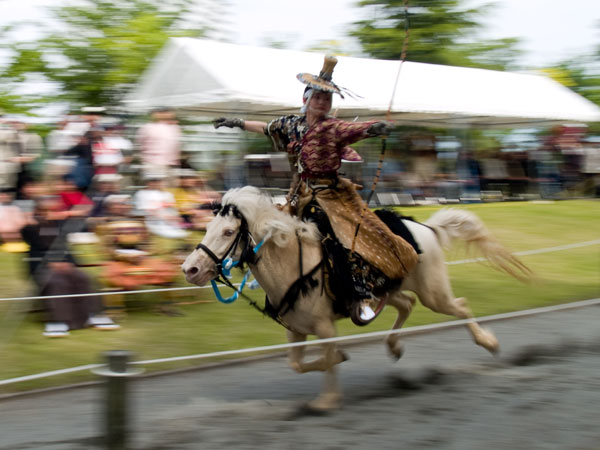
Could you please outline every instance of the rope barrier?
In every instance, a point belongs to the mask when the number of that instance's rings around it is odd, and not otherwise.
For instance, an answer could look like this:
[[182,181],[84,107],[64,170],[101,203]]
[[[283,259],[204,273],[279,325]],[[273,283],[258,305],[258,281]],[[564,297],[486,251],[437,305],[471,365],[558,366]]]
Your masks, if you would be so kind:
[[[41,300],[55,298],[84,297],[102,295],[124,295],[131,294],[165,292],[200,289],[207,289],[212,286],[186,286],[188,287],[167,288],[127,291],[119,291],[99,292],[83,294],[56,295],[50,296],[13,297],[11,298],[0,298],[0,302]],[[544,248],[524,251],[514,252],[513,255],[518,256],[527,256],[584,247],[596,245],[600,245],[600,239],[595,240]],[[447,261],[446,265],[455,265],[487,261],[485,258],[474,258],[454,261]],[[233,285],[239,287],[240,282]]]
[[[269,352],[288,349],[296,347],[321,345],[327,343],[336,343],[377,338],[395,334],[403,334],[408,335],[442,330],[446,328],[453,328],[469,324],[476,319],[463,319],[458,320],[398,329],[381,331],[323,339],[249,348],[183,356],[131,362],[132,365],[145,365],[189,360],[204,359],[247,354],[250,353]],[[520,311],[499,314],[477,318],[476,322],[481,323],[525,317],[545,313],[598,305],[600,304],[600,297],[581,301]],[[104,364],[90,364],[9,379],[0,380],[0,386],[87,370],[93,370],[104,366]]]

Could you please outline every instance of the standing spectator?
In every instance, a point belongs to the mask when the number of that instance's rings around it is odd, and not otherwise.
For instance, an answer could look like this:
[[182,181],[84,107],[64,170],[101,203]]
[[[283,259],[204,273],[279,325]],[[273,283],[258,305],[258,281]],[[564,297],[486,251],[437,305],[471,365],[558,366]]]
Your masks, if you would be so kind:
[[18,135],[15,129],[8,123],[4,121],[0,121],[0,189],[7,189],[14,190],[16,185],[17,175],[20,166],[18,162],[18,158],[20,154],[18,146]]
[[47,137],[47,145],[49,153],[54,157],[58,157],[64,154],[69,149],[77,144],[78,137],[73,135],[71,131],[67,129],[68,119],[65,118],[57,123],[57,127],[50,132]]
[[153,112],[151,116],[152,122],[143,125],[138,131],[136,138],[144,173],[159,174],[171,176],[174,168],[180,167],[181,149],[181,132],[175,116],[173,112],[166,109],[161,109]]
[[32,164],[41,154],[43,150],[43,140],[38,134],[27,131],[28,127],[27,124],[21,121],[13,121],[13,127],[16,132],[16,144],[18,155],[16,161],[17,165],[16,194],[16,198],[21,199],[25,197],[22,191],[24,184],[34,176],[33,171]]
[[120,147],[114,139],[111,140],[110,136],[106,130],[96,129],[91,130],[92,136],[92,148],[94,168],[95,175],[102,174],[118,174],[120,165],[124,162],[124,157]]
[[72,157],[74,160],[74,166],[68,175],[70,175],[78,189],[83,190],[88,189],[93,177],[93,155],[92,146],[93,132],[88,131],[80,137],[78,143],[66,152],[66,156]]

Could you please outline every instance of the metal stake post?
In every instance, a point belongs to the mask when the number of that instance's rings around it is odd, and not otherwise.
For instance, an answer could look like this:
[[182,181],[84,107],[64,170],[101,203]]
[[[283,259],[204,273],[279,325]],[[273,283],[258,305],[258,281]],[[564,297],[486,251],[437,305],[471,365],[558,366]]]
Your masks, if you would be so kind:
[[129,431],[128,427],[129,417],[129,405],[127,395],[127,379],[142,372],[142,370],[136,369],[132,370],[128,367],[132,354],[131,352],[124,350],[115,350],[104,353],[104,355],[109,366],[94,370],[95,373],[106,378],[106,399],[104,408],[105,444],[107,450],[126,450],[128,441]]

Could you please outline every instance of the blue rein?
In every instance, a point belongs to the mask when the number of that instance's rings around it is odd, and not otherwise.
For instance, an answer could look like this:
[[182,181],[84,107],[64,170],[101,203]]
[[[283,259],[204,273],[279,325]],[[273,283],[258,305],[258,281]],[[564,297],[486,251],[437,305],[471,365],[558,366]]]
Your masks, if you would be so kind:
[[[250,269],[248,269],[244,276],[240,285],[230,297],[224,298],[221,294],[217,283],[215,279],[211,280],[211,284],[216,297],[221,302],[227,304],[232,303],[238,299],[244,288],[251,273]],[[220,269],[221,275],[227,278],[231,278],[231,269],[238,266],[241,260],[234,261],[229,256],[223,260]],[[252,250],[255,254],[260,250],[266,239],[262,239]],[[259,286],[254,279],[249,286],[252,290]]]

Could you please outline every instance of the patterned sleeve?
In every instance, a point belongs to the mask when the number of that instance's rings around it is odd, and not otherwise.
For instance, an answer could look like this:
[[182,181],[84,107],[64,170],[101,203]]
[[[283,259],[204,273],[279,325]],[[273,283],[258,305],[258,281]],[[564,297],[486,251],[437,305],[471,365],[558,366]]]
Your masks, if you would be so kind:
[[277,151],[289,152],[288,144],[290,143],[290,131],[296,116],[284,116],[273,120],[265,127],[265,135],[271,138],[274,146]]
[[370,126],[377,121],[357,122],[348,122],[339,120],[336,127],[336,139],[339,146],[347,146],[369,137],[366,132]]

